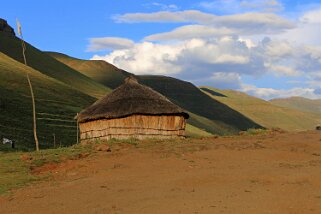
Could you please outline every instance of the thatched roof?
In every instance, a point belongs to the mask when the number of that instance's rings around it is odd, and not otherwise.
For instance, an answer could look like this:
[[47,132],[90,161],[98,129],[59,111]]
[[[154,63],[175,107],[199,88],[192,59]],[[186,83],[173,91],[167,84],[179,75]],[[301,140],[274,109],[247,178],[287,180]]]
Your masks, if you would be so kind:
[[134,77],[127,77],[124,84],[123,84],[107,95],[83,111],[77,116],[78,122],[83,122],[92,120],[103,119],[119,118],[128,116],[136,114],[151,115],[181,115],[188,119],[189,115],[182,109],[174,104],[165,97],[159,93],[146,86],[139,84]]

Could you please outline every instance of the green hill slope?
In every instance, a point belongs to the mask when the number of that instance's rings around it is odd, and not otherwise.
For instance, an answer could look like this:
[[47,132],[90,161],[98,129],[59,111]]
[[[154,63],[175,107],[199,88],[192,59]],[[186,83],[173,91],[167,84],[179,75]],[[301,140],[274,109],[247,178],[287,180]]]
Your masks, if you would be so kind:
[[113,89],[117,87],[122,84],[125,78],[131,74],[123,70],[119,69],[113,65],[106,62],[102,60],[83,60],[71,57],[64,54],[53,52],[48,52],[46,53],[63,63],[76,70],[98,82]]
[[186,136],[195,137],[208,137],[212,136],[212,134],[205,131],[190,124],[187,124],[186,127]]
[[299,110],[305,112],[309,112],[319,114],[321,115],[321,100],[314,100],[301,97],[289,97],[291,98],[275,99],[270,100],[271,103],[278,106],[290,108]]
[[[105,95],[110,89],[104,85],[100,84],[75,70],[60,62],[55,59],[47,54],[26,43],[26,48],[27,62],[29,66],[40,72],[44,74],[67,84],[75,89],[94,97],[99,98]],[[23,59],[21,47],[21,41],[17,37],[0,32],[0,52],[1,52],[20,62],[23,62]]]
[[[17,148],[26,150],[30,149],[34,149],[33,137],[32,114],[32,106],[29,88],[25,73],[28,71],[32,82],[36,99],[36,104],[39,141],[41,148],[53,147],[53,136],[55,135],[57,146],[62,145],[69,145],[76,142],[76,123],[73,118],[76,113],[96,100],[96,99],[78,91],[63,83],[41,73],[16,61],[0,52],[0,138],[5,137],[14,140]],[[1,143],[0,150],[6,148]]]
[[241,92],[230,90],[221,90],[213,88],[207,87],[201,87],[202,90],[214,99],[219,101],[227,105],[241,113],[261,125],[268,128],[280,128],[286,130],[292,131],[297,130],[305,130],[314,129],[316,124],[318,124],[321,120],[320,116],[316,114],[304,112],[296,110],[283,107],[276,106],[267,101],[257,98],[253,97]]

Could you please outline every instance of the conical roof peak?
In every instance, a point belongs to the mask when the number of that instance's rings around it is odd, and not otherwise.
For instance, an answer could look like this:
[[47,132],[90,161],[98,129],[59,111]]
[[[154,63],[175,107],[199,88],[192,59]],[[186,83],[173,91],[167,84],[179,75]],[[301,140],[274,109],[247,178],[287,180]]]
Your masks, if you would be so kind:
[[132,75],[128,77],[123,81],[126,83],[137,83],[138,85],[138,80],[133,76]]

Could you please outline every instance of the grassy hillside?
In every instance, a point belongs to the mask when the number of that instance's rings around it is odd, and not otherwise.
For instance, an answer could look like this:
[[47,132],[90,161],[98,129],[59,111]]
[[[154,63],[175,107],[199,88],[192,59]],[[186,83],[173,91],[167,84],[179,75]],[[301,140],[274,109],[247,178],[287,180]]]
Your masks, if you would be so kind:
[[[26,48],[27,62],[29,66],[48,76],[58,80],[65,83],[75,89],[80,91],[93,97],[99,98],[105,95],[110,89],[104,85],[100,84],[88,77],[73,69],[58,61],[52,57],[45,53],[26,43]],[[1,52],[20,62],[23,62],[23,59],[21,47],[21,41],[16,37],[7,35],[0,31],[0,52]]]
[[241,113],[261,125],[268,128],[280,128],[291,131],[296,130],[301,130],[314,129],[316,124],[318,124],[321,120],[320,116],[316,114],[303,112],[296,110],[283,107],[276,106],[267,101],[257,98],[253,97],[241,92],[230,90],[221,90],[213,88],[207,87],[201,87],[202,90],[214,99],[219,101],[227,105]]
[[290,108],[299,110],[304,112],[308,112],[320,114],[321,116],[321,100],[314,100],[301,97],[289,97],[291,98],[275,99],[270,100],[271,103],[278,106]]
[[[45,75],[40,72],[28,67],[21,63],[16,61],[0,52],[0,138],[5,137],[14,140],[18,149],[28,150],[34,148],[32,126],[32,106],[29,88],[25,73],[29,72],[33,86],[36,99],[36,104],[39,141],[41,148],[53,147],[53,135],[55,135],[57,146],[61,145],[70,145],[76,142],[76,123],[73,118],[80,110],[94,102],[96,99],[78,91],[63,83]],[[0,143],[0,150],[7,148]]]
[[76,70],[98,82],[113,89],[117,87],[124,82],[125,78],[131,74],[123,70],[119,69],[113,65],[106,62],[102,60],[83,60],[71,57],[64,54],[53,52],[48,52],[46,53],[63,63]]

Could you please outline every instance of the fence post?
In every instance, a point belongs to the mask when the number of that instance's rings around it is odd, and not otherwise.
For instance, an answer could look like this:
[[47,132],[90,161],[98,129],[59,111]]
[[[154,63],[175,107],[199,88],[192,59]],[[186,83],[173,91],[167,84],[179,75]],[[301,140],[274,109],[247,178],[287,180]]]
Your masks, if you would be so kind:
[[76,121],[77,125],[77,145],[79,142],[79,129],[78,118],[78,114],[77,112],[77,117]]
[[54,150],[56,147],[56,142],[55,137],[55,133],[53,134],[53,138]]

